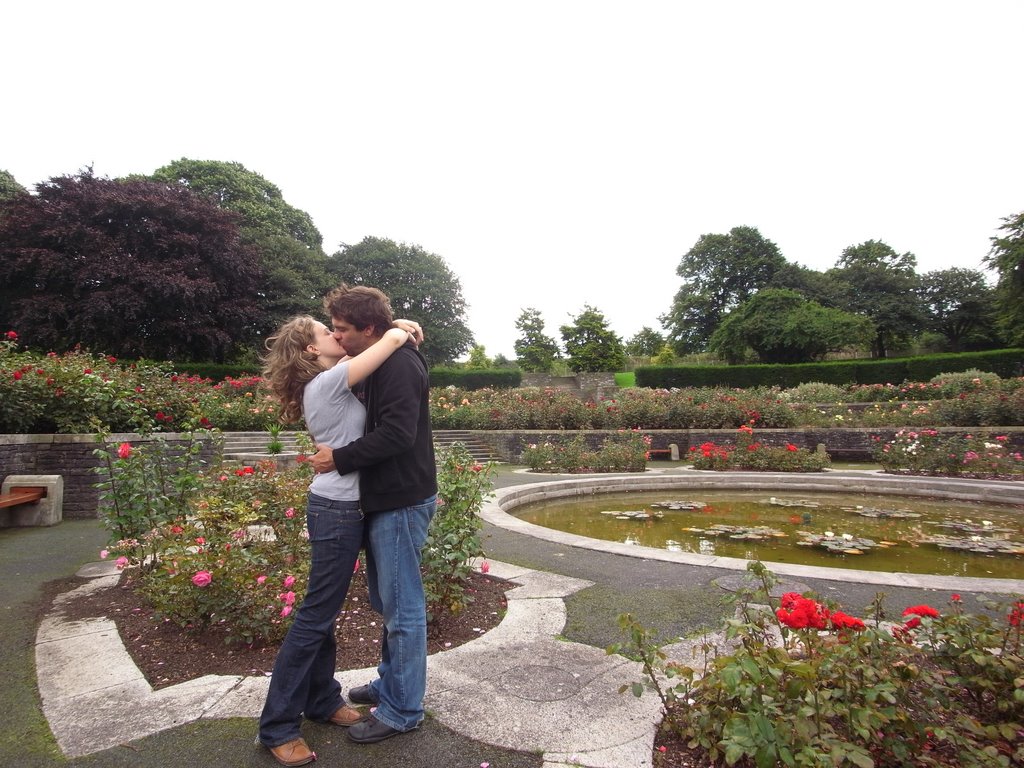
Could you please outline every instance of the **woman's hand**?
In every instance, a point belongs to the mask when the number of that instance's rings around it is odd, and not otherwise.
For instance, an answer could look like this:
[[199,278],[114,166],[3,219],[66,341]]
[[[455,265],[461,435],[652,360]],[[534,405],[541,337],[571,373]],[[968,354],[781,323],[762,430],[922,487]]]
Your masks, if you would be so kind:
[[422,343],[424,337],[422,329],[419,323],[405,319],[397,319],[393,321],[393,326],[404,330],[410,334],[412,340],[417,346]]

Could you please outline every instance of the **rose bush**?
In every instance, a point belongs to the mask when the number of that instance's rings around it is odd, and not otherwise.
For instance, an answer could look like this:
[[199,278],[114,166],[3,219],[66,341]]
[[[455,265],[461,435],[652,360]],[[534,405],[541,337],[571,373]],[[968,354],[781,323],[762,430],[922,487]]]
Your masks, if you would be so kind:
[[565,439],[553,439],[537,444],[528,444],[523,452],[523,462],[534,472],[569,473],[641,472],[645,470],[652,439],[638,430],[620,430],[604,438],[597,450],[589,450],[583,436],[578,435]]
[[965,614],[958,595],[952,595],[948,614],[926,605],[906,608],[901,624],[883,621],[879,594],[867,619],[850,616],[811,594],[786,593],[777,601],[769,596],[777,580],[760,562],[747,566],[760,582],[733,595],[737,618],[728,621],[724,634],[731,648],[724,653],[709,640],[695,665],[668,660],[653,633],[626,613],[618,618],[628,642],[611,646],[608,653],[622,653],[642,662],[643,679],[619,689],[640,696],[649,689],[659,696],[665,710],[661,728],[706,753],[708,764],[775,766],[900,766],[933,764],[940,751],[946,756],[941,765],[1008,766],[1024,762],[1024,602],[1016,600],[1009,605],[988,601],[985,614]]
[[689,458],[696,470],[717,470],[812,472],[821,471],[830,465],[830,457],[822,450],[811,452],[789,443],[779,446],[766,445],[754,439],[754,431],[750,426],[744,425],[738,429],[735,445],[720,445],[710,442],[690,447]]
[[1009,448],[1007,436],[984,433],[973,435],[944,434],[934,429],[925,428],[919,430],[907,429],[899,430],[892,440],[885,441],[875,438],[874,458],[887,472],[898,473],[993,477],[1013,479],[1024,478],[1024,455],[1019,451]]
[[[253,466],[200,466],[193,460],[201,444],[195,438],[186,450],[165,450],[159,440],[135,445],[128,443],[97,449],[109,459],[99,469],[104,496],[101,512],[111,533],[111,543],[101,553],[102,558],[115,558],[119,569],[129,569],[157,615],[193,632],[217,625],[229,642],[278,642],[284,637],[305,592],[310,557],[305,512],[311,470],[305,461],[283,470],[272,459]],[[442,503],[430,529],[423,557],[424,577],[432,618],[461,611],[468,599],[465,586],[473,559],[483,554],[478,534],[480,505],[490,489],[491,466],[475,464],[461,445],[443,452],[438,481]],[[158,477],[167,483],[162,491]]]
[[[928,382],[842,387],[811,382],[788,389],[760,387],[743,390],[713,387],[672,389],[623,388],[595,401],[584,401],[568,390],[535,388],[463,390],[451,386],[431,390],[431,417],[435,429],[519,430],[656,429],[733,429],[745,424],[755,428],[828,427],[1012,426],[1024,424],[1024,377],[1001,379],[994,374],[972,371],[961,374],[944,374]],[[0,338],[0,434],[93,432],[100,428],[112,432],[188,431],[197,427],[225,431],[263,431],[276,417],[276,409],[258,376],[218,381],[177,373],[171,363],[127,362],[82,351],[42,354],[22,350],[13,329]],[[852,403],[874,403],[869,409],[847,407]]]

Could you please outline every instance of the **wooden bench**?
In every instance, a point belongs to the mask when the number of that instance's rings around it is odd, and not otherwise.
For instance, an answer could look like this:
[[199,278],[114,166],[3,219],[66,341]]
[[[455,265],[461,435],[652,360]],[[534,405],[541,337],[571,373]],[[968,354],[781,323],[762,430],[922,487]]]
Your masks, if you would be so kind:
[[0,486],[0,527],[47,526],[59,524],[63,516],[63,479],[61,475],[27,475],[11,475],[5,478]]
[[46,486],[23,486],[14,488],[9,492],[4,494],[0,494],[0,509],[17,506],[22,504],[33,503],[37,502],[46,497],[47,491]]

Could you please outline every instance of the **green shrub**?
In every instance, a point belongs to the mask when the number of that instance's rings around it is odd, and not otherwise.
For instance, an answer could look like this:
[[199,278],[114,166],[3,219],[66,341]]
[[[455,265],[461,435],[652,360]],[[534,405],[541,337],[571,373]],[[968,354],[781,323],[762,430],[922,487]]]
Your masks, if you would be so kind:
[[822,450],[810,452],[790,443],[780,446],[769,446],[755,440],[753,429],[745,425],[739,428],[735,445],[718,445],[712,442],[706,442],[699,447],[691,446],[689,457],[695,469],[720,471],[729,470],[756,471],[806,472],[822,471],[830,465],[830,457]]
[[462,443],[457,442],[439,452],[438,473],[438,508],[428,532],[428,536],[422,552],[423,583],[427,601],[428,620],[441,615],[458,615],[471,598],[466,590],[467,580],[472,568],[472,560],[483,555],[479,532],[482,524],[479,513],[484,500],[493,488],[491,479],[493,465],[476,462]]
[[1024,645],[1024,601],[986,606],[1003,620],[963,613],[958,595],[952,595],[947,615],[928,605],[908,606],[900,623],[882,622],[881,595],[877,596],[868,619],[854,618],[811,594],[784,593],[779,599],[768,597],[778,581],[760,562],[747,566],[759,581],[735,594],[736,618],[728,621],[724,631],[730,650],[721,653],[712,642],[702,643],[703,656],[694,665],[668,660],[653,633],[627,614],[618,617],[628,641],[607,648],[609,653],[622,653],[642,662],[642,679],[619,688],[640,697],[648,689],[660,697],[665,712],[662,726],[693,747],[704,748],[711,764],[774,766],[918,766],[931,749],[953,753],[964,766],[1003,766],[1024,761],[1024,743],[1018,738],[1024,717]]
[[1006,435],[947,435],[929,427],[918,430],[902,429],[889,441],[877,440],[873,453],[876,461],[888,472],[917,474],[964,475],[991,477],[1024,478],[1024,456],[1009,447]]
[[780,392],[780,398],[786,402],[801,403],[841,403],[846,401],[847,395],[847,389],[839,385],[820,382],[806,382]]
[[651,443],[651,438],[637,430],[621,430],[614,434],[606,436],[597,450],[590,450],[582,435],[575,435],[568,439],[548,440],[542,443],[527,445],[523,452],[522,460],[533,472],[570,473],[636,472],[645,470]]
[[[281,470],[273,460],[246,467],[209,466],[200,470],[194,458],[198,453],[197,442],[184,449],[163,450],[159,442],[99,449],[106,453],[103,513],[112,541],[100,556],[116,558],[119,568],[130,568],[156,613],[190,631],[201,631],[215,624],[229,642],[277,642],[283,638],[304,595],[310,562],[305,513],[310,473],[306,462]],[[431,619],[461,611],[468,599],[465,582],[472,558],[481,556],[479,508],[490,488],[491,466],[473,463],[461,445],[442,453],[439,481],[441,503],[424,548],[423,565]]]
[[503,389],[519,387],[522,381],[522,372],[518,369],[506,368],[476,369],[450,368],[437,367],[429,369],[430,387],[445,387],[452,386],[467,390],[473,390],[486,388]]

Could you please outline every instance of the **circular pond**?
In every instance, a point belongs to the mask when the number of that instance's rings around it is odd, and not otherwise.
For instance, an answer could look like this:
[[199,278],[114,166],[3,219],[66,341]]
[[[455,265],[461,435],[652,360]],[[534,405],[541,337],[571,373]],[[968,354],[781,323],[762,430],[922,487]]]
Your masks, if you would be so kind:
[[826,567],[843,567],[877,571],[999,578],[1024,578],[1024,521],[1018,509],[1004,506],[863,494],[851,495],[814,492],[774,496],[758,491],[707,490],[671,497],[661,492],[606,493],[536,502],[516,509],[515,516],[536,525],[603,540],[698,554]]
[[778,573],[826,575],[825,569],[844,569],[874,583],[922,583],[922,578],[946,585],[951,577],[999,581],[1015,592],[1024,584],[1024,484],[894,476],[864,471],[829,472],[811,476],[776,473],[716,473],[687,470],[663,474],[593,476],[504,488],[484,516],[492,523],[556,541],[635,556],[741,569],[752,559],[762,560]]

